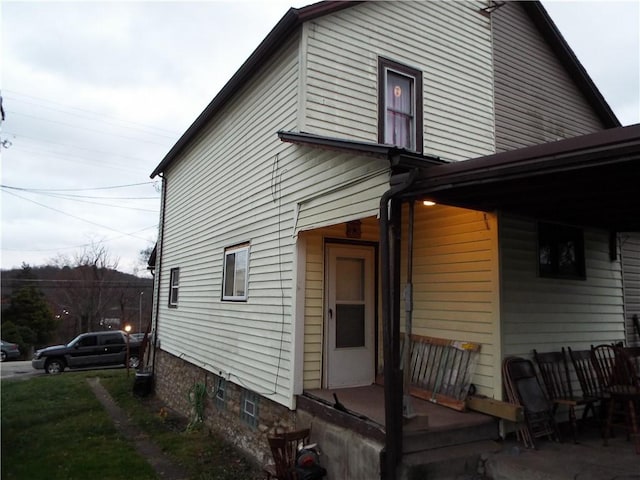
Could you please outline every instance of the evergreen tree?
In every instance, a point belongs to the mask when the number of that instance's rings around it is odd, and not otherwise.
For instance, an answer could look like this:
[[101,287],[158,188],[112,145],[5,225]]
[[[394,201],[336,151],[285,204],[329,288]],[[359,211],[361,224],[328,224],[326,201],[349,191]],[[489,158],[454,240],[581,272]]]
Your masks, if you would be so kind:
[[23,269],[19,278],[25,282],[20,288],[12,293],[9,306],[2,314],[3,332],[6,326],[8,331],[16,332],[19,337],[17,343],[23,345],[27,344],[38,346],[46,345],[50,340],[57,327],[57,323],[43,293],[35,284],[35,278],[28,265],[23,265]]

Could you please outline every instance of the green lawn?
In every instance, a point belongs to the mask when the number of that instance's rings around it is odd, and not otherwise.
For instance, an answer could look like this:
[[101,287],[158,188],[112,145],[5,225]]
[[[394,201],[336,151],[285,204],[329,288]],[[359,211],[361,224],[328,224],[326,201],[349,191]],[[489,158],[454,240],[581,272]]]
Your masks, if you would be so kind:
[[1,384],[1,476],[2,480],[75,479],[130,479],[141,480],[158,478],[145,459],[138,455],[129,439],[122,438],[87,383],[87,378],[98,376],[116,401],[140,428],[177,463],[184,466],[192,479],[247,480],[261,478],[260,471],[228,444],[205,429],[187,431],[185,419],[161,411],[157,402],[139,399],[132,394],[133,375],[127,376],[125,370],[102,370],[87,372],[66,372],[61,375],[33,377],[27,380],[3,380]]

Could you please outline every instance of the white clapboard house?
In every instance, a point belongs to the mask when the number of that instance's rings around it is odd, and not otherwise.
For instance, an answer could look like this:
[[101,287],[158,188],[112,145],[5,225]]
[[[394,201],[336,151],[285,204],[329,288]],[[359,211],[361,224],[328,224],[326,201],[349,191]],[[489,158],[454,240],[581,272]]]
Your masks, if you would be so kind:
[[[406,356],[405,333],[411,333],[412,352],[441,345],[446,356],[464,352],[470,377],[459,381],[464,392],[503,401],[502,359],[512,355],[530,357],[532,350],[581,349],[597,343],[638,340],[630,319],[639,309],[640,207],[640,126],[622,126],[539,2],[412,1],[326,2],[289,10],[151,173],[163,183],[160,229],[155,259],[154,345],[151,362],[157,395],[188,416],[192,414],[194,385],[205,385],[204,420],[261,461],[270,460],[267,437],[281,429],[311,426],[313,439],[319,442],[330,478],[395,478],[408,455],[416,451],[406,427],[424,402],[475,419],[462,398],[443,391],[462,364]],[[422,390],[413,376],[437,375],[436,385]],[[622,251],[631,268],[623,275]],[[432,427],[438,414],[428,413]],[[464,434],[451,443],[464,443]]]

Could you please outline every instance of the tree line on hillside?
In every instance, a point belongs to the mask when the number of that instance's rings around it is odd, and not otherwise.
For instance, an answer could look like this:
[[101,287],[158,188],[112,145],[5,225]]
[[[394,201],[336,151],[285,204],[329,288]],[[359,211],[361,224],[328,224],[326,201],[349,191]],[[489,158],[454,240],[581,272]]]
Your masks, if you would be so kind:
[[132,332],[145,331],[151,319],[153,278],[143,278],[117,271],[117,261],[112,261],[105,249],[99,248],[76,256],[72,259],[60,258],[51,265],[34,267],[24,264],[21,269],[2,271],[2,301],[1,334],[3,340],[19,344],[25,358],[34,349],[54,343],[66,343],[77,335],[89,331],[121,329],[128,325],[132,326]]

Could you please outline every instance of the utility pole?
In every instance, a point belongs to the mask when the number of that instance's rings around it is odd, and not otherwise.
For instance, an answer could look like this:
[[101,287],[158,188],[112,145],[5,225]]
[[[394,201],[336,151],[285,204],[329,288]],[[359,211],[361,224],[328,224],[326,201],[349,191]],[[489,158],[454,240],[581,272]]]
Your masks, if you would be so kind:
[[140,292],[139,297],[139,328],[138,332],[141,333],[142,333],[142,301],[144,292]]

